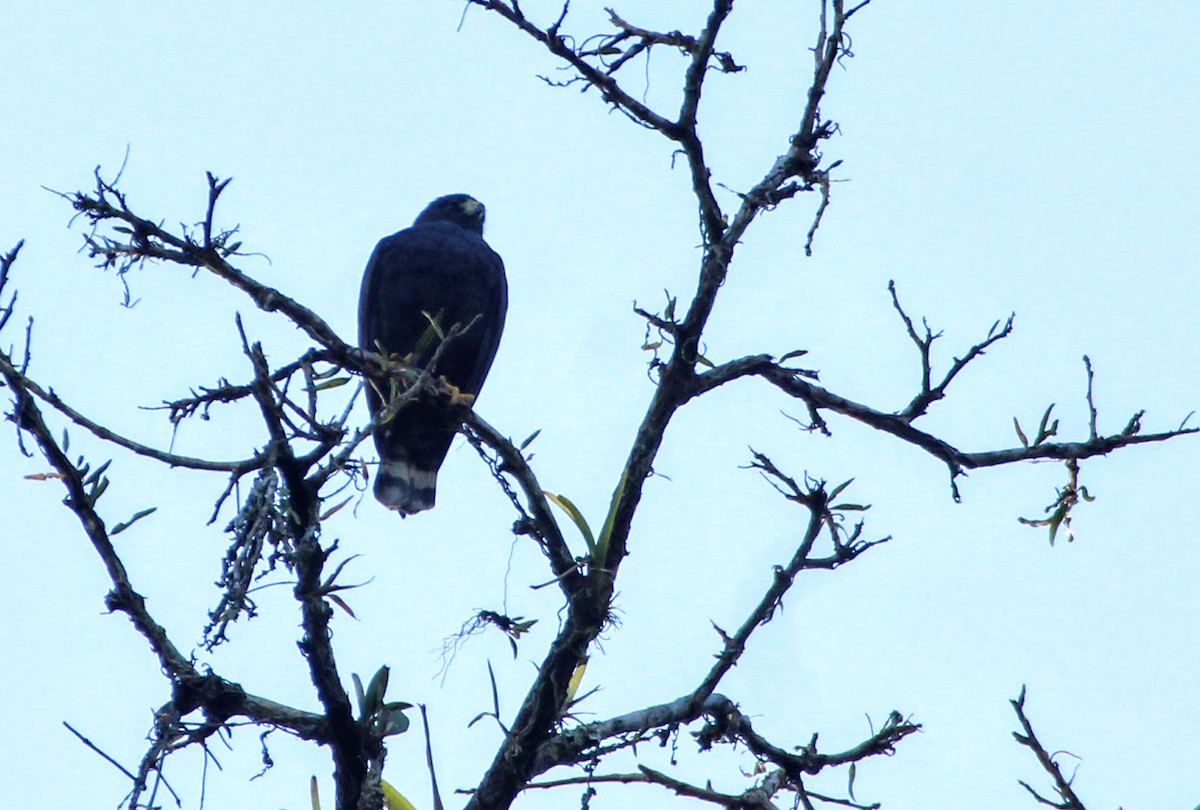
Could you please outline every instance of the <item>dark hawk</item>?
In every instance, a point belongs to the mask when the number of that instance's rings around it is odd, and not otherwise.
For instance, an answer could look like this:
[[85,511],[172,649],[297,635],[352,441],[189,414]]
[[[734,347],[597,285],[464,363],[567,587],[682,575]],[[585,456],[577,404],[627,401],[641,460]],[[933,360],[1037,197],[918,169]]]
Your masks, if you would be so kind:
[[[426,367],[442,342],[438,335],[457,325],[466,331],[448,342],[431,373],[468,395],[478,394],[495,356],[504,323],[507,305],[507,286],[502,259],[482,238],[486,208],[465,193],[437,198],[417,216],[413,226],[380,240],[365,269],[359,304],[359,345],[363,350],[394,356],[420,369]],[[374,483],[375,497],[386,506],[407,516],[434,507],[437,474],[459,425],[444,404],[421,397],[402,406],[396,416],[376,429],[374,436],[381,462]],[[379,413],[391,392],[378,390],[368,381],[367,402],[373,417]]]

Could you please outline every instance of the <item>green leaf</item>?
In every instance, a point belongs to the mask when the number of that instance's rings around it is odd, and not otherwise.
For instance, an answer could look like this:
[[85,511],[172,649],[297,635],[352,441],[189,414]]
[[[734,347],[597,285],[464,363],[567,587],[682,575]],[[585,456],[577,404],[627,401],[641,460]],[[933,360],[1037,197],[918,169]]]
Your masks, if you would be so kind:
[[94,506],[99,497],[105,492],[109,484],[109,479],[103,478],[98,484],[89,494],[88,496],[90,503]]
[[94,484],[99,480],[101,476],[108,468],[111,464],[111,459],[106,461],[98,468],[94,471],[83,481],[84,485]]
[[139,511],[136,513],[127,521],[116,524],[109,532],[110,537],[120,533],[131,526],[139,520],[151,514],[156,511],[157,507],[153,507]]
[[830,507],[832,511],[868,511],[871,505],[865,505],[850,503],[843,503]]
[[342,386],[350,382],[352,378],[348,377],[340,377],[316,384],[311,388],[315,391],[322,391]]
[[1023,446],[1024,447],[1029,448],[1029,442],[1016,417],[1014,415],[1013,419],[1013,423],[1018,437]]
[[602,564],[607,555],[610,544],[613,525],[615,518],[615,513],[627,484],[628,470],[624,470],[612,497],[607,515],[601,529],[600,536],[594,554],[593,560],[598,564]]
[[428,312],[422,311],[422,315],[428,321],[428,325],[412,352],[412,358],[419,358],[427,352],[436,340],[440,342],[445,340],[445,333],[440,324],[443,313],[439,312],[436,316],[431,316]]
[[778,362],[782,363],[790,359],[803,356],[810,352],[807,350],[799,349],[790,351],[780,357]]
[[855,479],[851,478],[841,484],[837,485],[829,494],[828,499],[833,500],[849,486]]
[[334,376],[341,371],[340,367],[334,365],[324,372],[313,369],[313,379],[318,380],[324,380]]
[[422,310],[422,315],[424,316],[439,339],[445,340],[445,333],[440,323],[442,315],[440,311],[436,316],[432,316],[427,312]]
[[1053,547],[1058,529],[1065,516],[1063,510],[1059,510],[1049,520],[1050,535],[1049,539],[1051,547],[1052,545]]
[[586,543],[590,554],[594,554],[596,547],[596,541],[588,523],[578,508],[566,497],[544,490],[543,493],[548,500],[556,505],[568,515],[578,528]]
[[667,305],[664,311],[664,320],[669,321],[673,321],[675,315],[677,303],[676,297],[671,296],[669,292],[664,289],[664,293],[667,297],[668,301]]
[[365,699],[368,713],[372,713],[383,705],[389,678],[390,670],[387,665],[383,665],[372,678],[367,688]]
[[518,449],[522,451],[524,450],[540,435],[541,429],[539,428],[531,434],[519,445]]
[[391,785],[386,781],[381,779],[381,788],[384,795],[384,805],[387,810],[416,810],[413,804]]
[[573,671],[572,675],[569,680],[566,692],[564,696],[564,706],[570,706],[574,700],[587,668],[589,658],[585,655]]
[[383,708],[386,713],[386,722],[383,729],[383,736],[393,736],[406,732],[410,726],[410,721],[403,713],[404,709],[411,708],[412,704],[400,702],[386,704]]
[[856,763],[851,762],[849,767],[848,790],[848,794],[851,801],[856,801],[854,793],[854,784],[856,776]]
[[355,689],[356,697],[359,709],[360,718],[366,718],[367,712],[365,694],[361,680],[356,673],[352,673],[352,679]]
[[538,620],[536,619],[525,621],[520,621],[521,617],[517,617],[514,622],[510,627],[508,632],[513,638],[518,638],[526,632],[530,630],[532,626],[536,624]]
[[1055,404],[1051,403],[1043,415],[1038,430],[1038,436],[1034,443],[1035,446],[1042,444],[1048,438],[1056,434],[1059,420],[1055,420],[1053,424],[1047,429],[1051,414]]

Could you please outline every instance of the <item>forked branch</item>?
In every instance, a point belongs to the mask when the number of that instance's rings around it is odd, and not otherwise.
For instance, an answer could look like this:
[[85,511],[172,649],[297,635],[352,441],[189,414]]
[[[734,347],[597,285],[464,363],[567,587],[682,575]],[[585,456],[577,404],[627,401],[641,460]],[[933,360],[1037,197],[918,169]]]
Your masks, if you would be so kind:
[[1072,788],[1073,779],[1065,776],[1056,760],[1062,753],[1073,757],[1067,752],[1049,753],[1038,739],[1025,712],[1026,689],[1023,685],[1019,697],[1010,701],[1023,730],[1013,733],[1014,739],[1020,744],[1030,749],[1034,754],[1042,768],[1051,778],[1059,800],[1055,801],[1042,796],[1027,783],[1019,780],[1020,784],[1041,804],[1064,810],[1087,810]]

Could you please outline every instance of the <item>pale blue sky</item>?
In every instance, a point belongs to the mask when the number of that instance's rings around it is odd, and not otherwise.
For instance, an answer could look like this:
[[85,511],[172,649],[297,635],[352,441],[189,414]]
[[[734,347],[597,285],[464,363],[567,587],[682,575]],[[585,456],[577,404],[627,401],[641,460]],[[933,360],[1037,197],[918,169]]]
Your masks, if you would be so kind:
[[[12,278],[21,295],[6,347],[34,315],[34,377],[112,426],[163,447],[172,439],[163,416],[135,409],[247,371],[232,322],[235,308],[277,361],[304,346],[296,331],[210,278],[158,267],[133,273],[134,311],[120,309],[120,285],[80,255],[67,204],[40,188],[86,188],[96,164],[112,174],[130,149],[122,185],[138,212],[173,223],[202,216],[205,170],[232,177],[220,220],[242,225],[247,271],[312,306],[350,338],[361,269],[376,240],[406,225],[433,196],[465,190],[488,204],[488,239],[508,264],[511,302],[507,329],[479,413],[517,439],[541,427],[534,464],[544,485],[601,514],[650,394],[633,300],[649,305],[692,289],[697,260],[694,203],[668,144],[573,90],[552,90],[534,77],[557,66],[497,18],[441,0],[397,3],[149,5],[19,4],[0,14],[8,38],[0,55],[0,249],[28,240]],[[815,730],[830,750],[855,744],[893,708],[926,725],[897,755],[860,766],[855,796],[889,807],[1033,807],[1016,779],[1046,786],[1031,755],[1013,743],[1010,699],[1028,683],[1030,715],[1047,744],[1082,756],[1075,787],[1091,808],[1190,808],[1200,801],[1200,725],[1196,438],[1085,462],[1082,480],[1099,500],[1079,510],[1076,543],[1048,547],[1044,533],[1017,525],[1053,499],[1063,468],[1050,464],[972,473],[953,505],[943,468],[917,451],[838,419],[831,440],[800,434],[779,412],[802,413],[764,385],[748,381],[688,406],[672,425],[638,519],[617,605],[624,626],[608,636],[588,671],[593,718],[675,698],[695,686],[719,645],[709,623],[738,624],[794,541],[801,514],[745,469],[750,444],[794,474],[856,480],[851,494],[869,504],[867,535],[896,538],[843,570],[803,581],[722,688],[779,744],[804,744]],[[875,2],[852,21],[855,57],[835,74],[823,111],[843,128],[824,152],[845,162],[812,260],[802,250],[814,200],[790,202],[756,224],[742,246],[707,335],[710,358],[805,348],[830,389],[887,410],[910,399],[920,370],[885,290],[894,278],[909,312],[944,330],[942,364],[1015,310],[1017,332],[964,374],[924,425],[967,450],[1013,446],[1012,416],[1029,426],[1054,401],[1065,439],[1085,437],[1083,352],[1093,359],[1102,430],[1116,431],[1141,407],[1146,430],[1174,428],[1200,401],[1199,303],[1200,9],[1195,4]],[[392,697],[431,705],[442,789],[473,786],[499,741],[495,727],[465,724],[490,706],[485,660],[492,660],[510,717],[554,627],[556,603],[537,553],[518,543],[505,587],[512,515],[481,464],[467,446],[451,451],[434,512],[401,523],[368,498],[329,523],[366,586],[349,597],[361,621],[339,617],[334,631],[344,673],[393,666]],[[122,618],[102,615],[106,578],[54,484],[22,480],[46,464],[16,456],[9,433],[0,457],[12,657],[0,658],[0,787],[11,806],[113,807],[126,780],[62,729],[65,719],[131,768],[167,687],[145,645]],[[757,180],[784,147],[809,76],[816,3],[739,5],[723,42],[749,70],[710,78],[700,119],[718,181],[738,190]],[[154,503],[160,512],[119,538],[136,587],[182,644],[197,638],[214,592],[225,519],[202,526],[224,481],[116,456],[103,512],[110,524]],[[208,781],[208,807],[305,810],[311,773],[333,794],[327,753],[272,737],[275,768],[259,781],[257,734],[240,730]],[[313,709],[287,588],[263,593],[264,618],[236,631],[212,665],[251,691]],[[441,685],[439,646],[477,608],[541,618],[514,663],[502,638],[470,640]],[[262,439],[252,414],[223,414],[180,430],[175,448],[224,458]],[[653,104],[672,105],[679,83],[675,56],[658,52],[624,80]],[[417,734],[394,742],[387,775],[422,808],[429,807]],[[739,756],[697,759],[687,738],[679,743],[683,774],[731,791],[746,788]],[[704,4],[664,1],[649,11],[617,7],[639,25],[695,30]],[[650,788],[603,788],[593,808],[685,806]],[[199,756],[183,755],[168,774],[190,808],[198,805]],[[577,807],[575,791],[529,797],[518,807]],[[577,31],[599,30],[600,4],[576,4]],[[96,458],[104,451],[74,430],[71,446]],[[545,21],[554,4],[527,2],[527,13]],[[840,775],[813,786],[830,793],[844,787]],[[665,767],[663,752],[645,751],[647,765]]]

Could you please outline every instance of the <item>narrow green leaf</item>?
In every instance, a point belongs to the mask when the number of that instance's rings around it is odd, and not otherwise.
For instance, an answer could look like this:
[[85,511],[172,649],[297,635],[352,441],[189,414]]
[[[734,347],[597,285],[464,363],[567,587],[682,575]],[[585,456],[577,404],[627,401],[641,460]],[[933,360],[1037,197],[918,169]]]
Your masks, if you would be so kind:
[[573,701],[587,669],[589,658],[585,655],[573,671],[568,683],[563,702],[565,706],[570,706]]
[[870,505],[865,505],[850,503],[843,503],[830,507],[832,511],[869,511]]
[[317,371],[313,368],[313,379],[318,380],[324,380],[334,376],[342,370],[338,366],[334,365],[325,371]]
[[1047,432],[1047,428],[1053,408],[1055,407],[1055,403],[1051,403],[1043,415],[1038,430],[1038,437],[1034,444],[1039,445],[1047,438],[1055,433],[1057,427],[1057,420],[1052,428]]
[[440,342],[445,340],[445,333],[440,324],[443,313],[439,312],[436,316],[431,316],[428,312],[422,311],[422,314],[429,324],[420,338],[412,352],[412,358],[419,358],[430,350],[436,340]]
[[101,495],[107,490],[109,483],[109,479],[103,478],[98,484],[89,494],[89,500],[93,507]]
[[1051,547],[1052,545],[1053,547],[1058,529],[1065,515],[1061,509],[1049,519],[1050,536],[1049,538]]
[[1023,446],[1024,447],[1029,448],[1029,442],[1016,417],[1014,415],[1013,419],[1013,423],[1018,437]]
[[131,526],[139,520],[151,514],[156,511],[157,507],[153,507],[139,511],[136,513],[127,521],[116,524],[109,532],[110,537],[120,533]]
[[487,665],[493,701],[493,706],[496,717],[499,719],[498,690],[494,673],[494,672],[489,659]]
[[322,391],[342,386],[350,382],[352,378],[348,377],[337,377],[317,384],[313,386],[313,391]]
[[422,310],[422,315],[424,316],[439,339],[445,340],[445,333],[440,322],[443,314],[440,311],[436,316],[432,316],[427,312]]
[[601,529],[600,537],[595,550],[593,560],[598,564],[602,564],[607,555],[611,540],[615,514],[627,484],[628,474],[628,469],[624,470],[612,497],[607,515]]
[[790,351],[780,357],[778,362],[782,363],[790,359],[803,356],[809,353],[809,350],[799,349]]
[[385,810],[415,810],[414,805],[404,796],[389,783],[386,780],[380,779],[380,784],[384,797],[384,806]]
[[542,491],[545,496],[568,515],[578,528],[586,543],[590,554],[595,552],[596,544],[594,536],[586,520],[578,508],[566,497],[547,491]]
[[357,673],[352,673],[352,680],[355,688],[355,692],[359,710],[360,718],[365,718],[367,715],[365,694],[361,680]]
[[111,459],[106,461],[86,478],[84,479],[83,483],[87,485],[96,483],[111,464]]
[[541,430],[540,428],[536,430],[520,444],[518,449],[522,451],[525,450],[540,434]]
[[509,630],[509,634],[515,637],[519,637],[531,629],[531,627],[537,623],[537,619],[525,621],[520,621],[521,617],[517,617]]
[[828,496],[829,500],[833,500],[849,486],[855,479],[851,478],[835,487]]

